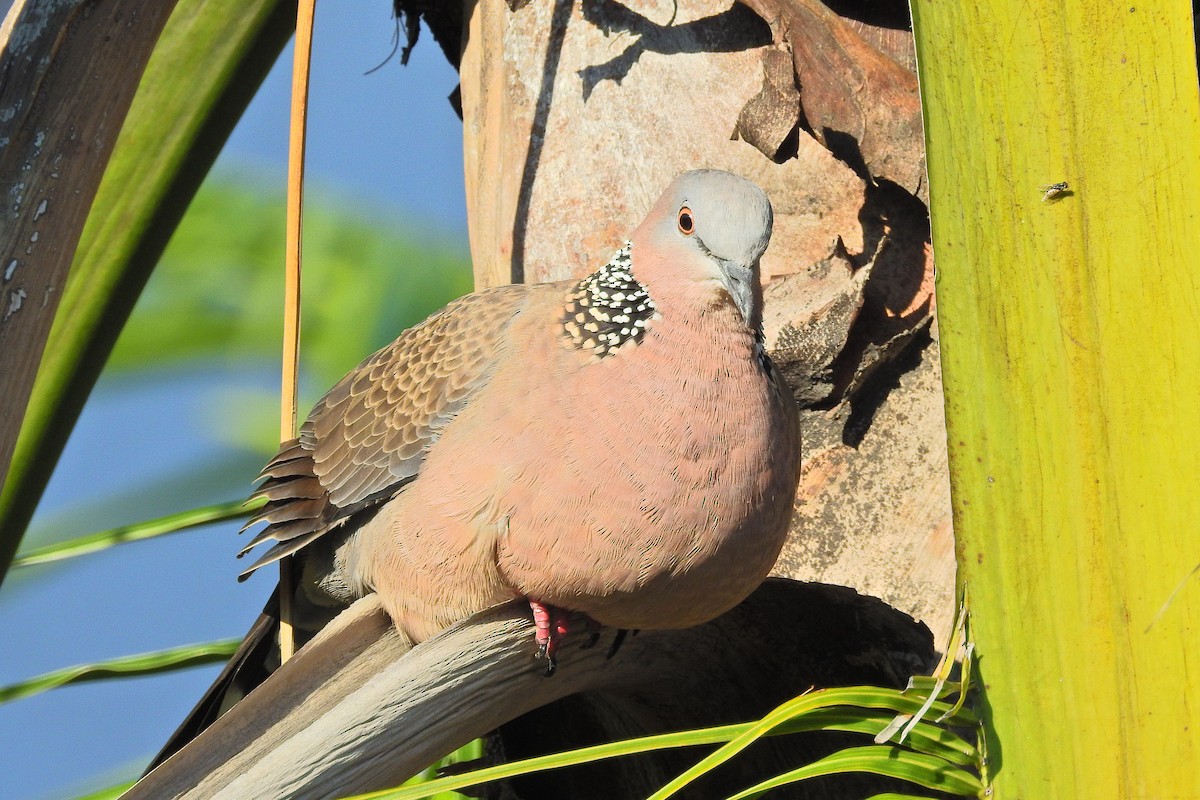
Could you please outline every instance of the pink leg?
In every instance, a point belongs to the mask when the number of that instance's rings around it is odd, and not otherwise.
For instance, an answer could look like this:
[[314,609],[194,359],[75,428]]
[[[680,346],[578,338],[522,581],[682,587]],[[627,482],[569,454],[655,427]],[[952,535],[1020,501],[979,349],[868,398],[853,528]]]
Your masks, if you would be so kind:
[[547,659],[546,676],[552,675],[556,668],[555,656],[561,639],[567,635],[569,627],[568,623],[571,612],[530,599],[529,604],[533,613],[536,630],[536,641],[538,646],[537,657]]

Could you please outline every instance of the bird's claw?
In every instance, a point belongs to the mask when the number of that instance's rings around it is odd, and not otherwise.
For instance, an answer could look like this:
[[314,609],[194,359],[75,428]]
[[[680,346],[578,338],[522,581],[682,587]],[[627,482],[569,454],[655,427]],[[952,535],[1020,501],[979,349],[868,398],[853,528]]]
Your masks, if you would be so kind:
[[553,675],[557,667],[555,655],[560,641],[568,632],[568,612],[532,599],[528,601],[533,614],[536,629],[537,659],[545,658],[547,663],[545,677]]
[[544,676],[549,677],[555,673],[557,666],[555,658],[551,654],[551,639],[538,642],[538,647],[535,658],[539,660],[544,658],[547,661]]

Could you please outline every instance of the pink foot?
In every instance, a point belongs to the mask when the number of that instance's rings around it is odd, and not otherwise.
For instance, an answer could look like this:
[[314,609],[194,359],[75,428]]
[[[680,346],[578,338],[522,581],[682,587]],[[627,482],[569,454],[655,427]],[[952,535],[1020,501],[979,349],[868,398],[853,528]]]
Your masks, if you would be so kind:
[[568,623],[571,612],[530,599],[529,604],[532,610],[536,629],[536,640],[538,647],[537,658],[546,658],[547,662],[546,676],[552,675],[556,668],[555,656],[561,639],[568,633]]

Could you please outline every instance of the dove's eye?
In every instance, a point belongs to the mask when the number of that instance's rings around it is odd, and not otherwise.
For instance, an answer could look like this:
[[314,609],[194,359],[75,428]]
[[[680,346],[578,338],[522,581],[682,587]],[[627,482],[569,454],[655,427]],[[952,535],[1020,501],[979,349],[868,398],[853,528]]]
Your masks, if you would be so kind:
[[690,236],[694,231],[694,222],[690,208],[685,206],[680,209],[678,216],[678,229],[684,234]]

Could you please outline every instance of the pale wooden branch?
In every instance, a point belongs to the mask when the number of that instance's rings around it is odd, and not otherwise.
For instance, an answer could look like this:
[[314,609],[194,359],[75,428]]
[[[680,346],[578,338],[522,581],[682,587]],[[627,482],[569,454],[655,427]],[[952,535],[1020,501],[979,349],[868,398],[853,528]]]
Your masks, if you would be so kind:
[[507,607],[467,620],[408,653],[411,645],[394,628],[372,594],[349,609],[265,683],[189,745],[141,781],[126,798],[330,797],[396,785],[463,743],[526,711],[589,685],[598,672],[611,667],[601,649],[565,652],[559,674],[548,680],[532,655],[532,627],[517,608]]
[[[356,603],[263,684],[185,748],[152,772],[124,796],[129,800],[172,798],[329,798],[395,786],[459,746],[527,712],[576,693],[653,694],[655,703],[637,700],[638,707],[656,715],[651,730],[747,719],[809,686],[868,680],[901,683],[906,675],[922,668],[932,652],[929,631],[880,603],[843,588],[772,580],[746,603],[713,623],[684,631],[645,632],[628,638],[614,658],[606,657],[614,632],[606,630],[597,646],[584,650],[582,635],[566,640],[555,676],[544,676],[544,663],[534,658],[533,626],[527,611],[514,604],[472,617],[414,648],[395,630],[373,596]],[[794,749],[772,750],[773,766],[797,763]],[[543,740],[551,747],[562,747],[553,733]],[[862,638],[863,627],[880,635]],[[687,715],[676,721],[673,705]],[[603,704],[614,708],[620,703],[609,697]]]

